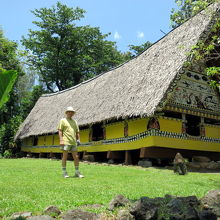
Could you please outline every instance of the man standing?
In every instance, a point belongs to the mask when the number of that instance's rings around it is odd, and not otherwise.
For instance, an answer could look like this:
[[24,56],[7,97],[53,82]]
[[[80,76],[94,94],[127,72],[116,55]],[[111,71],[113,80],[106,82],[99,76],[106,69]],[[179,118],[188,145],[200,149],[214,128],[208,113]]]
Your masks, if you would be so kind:
[[84,177],[79,171],[79,159],[77,151],[77,144],[80,144],[80,141],[79,128],[75,120],[73,119],[72,118],[75,113],[75,110],[71,107],[67,107],[66,112],[66,118],[61,119],[58,126],[58,131],[60,142],[61,148],[63,152],[62,159],[62,165],[63,175],[66,179],[67,178],[69,177],[66,170],[66,163],[69,151],[71,153],[74,160],[75,170],[75,177],[83,178]]

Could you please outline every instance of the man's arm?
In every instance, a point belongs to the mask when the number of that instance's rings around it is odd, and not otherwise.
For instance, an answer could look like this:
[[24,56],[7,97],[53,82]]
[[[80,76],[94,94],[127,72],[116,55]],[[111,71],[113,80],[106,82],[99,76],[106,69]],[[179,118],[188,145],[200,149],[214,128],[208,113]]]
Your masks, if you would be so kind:
[[78,147],[81,143],[80,142],[80,133],[78,132],[76,132],[76,137],[77,145]]
[[76,140],[79,140],[80,142],[80,133],[78,132],[76,132]]
[[63,134],[62,130],[58,129],[59,138],[60,142],[60,145],[64,145]]

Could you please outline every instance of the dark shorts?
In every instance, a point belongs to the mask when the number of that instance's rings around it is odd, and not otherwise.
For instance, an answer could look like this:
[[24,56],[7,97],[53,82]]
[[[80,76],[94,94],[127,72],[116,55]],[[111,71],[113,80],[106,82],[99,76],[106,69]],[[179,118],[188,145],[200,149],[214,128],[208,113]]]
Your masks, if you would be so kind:
[[66,145],[59,147],[62,149],[60,150],[67,151],[71,151],[76,152],[77,150],[77,146],[73,145]]

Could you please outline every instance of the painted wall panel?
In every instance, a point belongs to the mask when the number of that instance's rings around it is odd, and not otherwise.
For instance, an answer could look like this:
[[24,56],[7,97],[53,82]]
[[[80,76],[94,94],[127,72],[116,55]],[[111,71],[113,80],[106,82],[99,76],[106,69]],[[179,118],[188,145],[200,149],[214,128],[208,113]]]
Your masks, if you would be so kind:
[[121,123],[117,123],[109,125],[106,126],[106,139],[110,139],[124,137],[124,122],[119,122]]
[[45,136],[38,136],[38,144],[36,145],[40,146],[44,146],[45,144]]
[[182,121],[171,119],[165,118],[159,118],[160,128],[161,131],[166,131],[178,133],[182,133]]
[[60,144],[59,139],[59,138],[58,134],[54,134],[54,145],[59,145]]
[[53,145],[53,135],[48,135],[47,137],[46,135],[46,140],[45,144],[46,146]]
[[84,129],[86,130],[80,130],[80,139],[81,143],[84,143],[89,142],[89,129]]
[[149,119],[145,118],[141,118],[143,119],[129,120],[128,123],[128,135],[130,136],[135,135],[139,133],[143,132],[147,130],[147,124]]
[[220,138],[220,127],[209,126],[205,125],[205,133],[206,135],[204,136],[209,137],[216,138]]

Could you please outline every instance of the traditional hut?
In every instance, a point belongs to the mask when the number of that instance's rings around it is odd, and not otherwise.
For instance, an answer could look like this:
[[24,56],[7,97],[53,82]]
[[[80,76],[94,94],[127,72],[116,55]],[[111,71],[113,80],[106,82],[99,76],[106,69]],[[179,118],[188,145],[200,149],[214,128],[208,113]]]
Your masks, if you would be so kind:
[[[206,75],[205,70],[207,63],[195,63],[190,53],[192,47],[200,41],[210,39],[210,30],[215,20],[219,15],[220,3],[211,6],[169,33],[137,57],[107,72],[66,90],[51,94],[42,95],[22,125],[17,133],[16,138],[22,140],[22,151],[36,153],[49,152],[60,153],[57,129],[58,122],[64,115],[65,108],[72,105],[76,110],[75,118],[80,126],[81,144],[79,151],[95,155],[96,159],[123,159],[127,164],[132,160],[136,162],[141,158],[173,158],[177,151],[187,158],[196,155],[208,155],[214,158],[220,150],[220,102],[218,93],[209,85],[209,79]],[[190,62],[191,66],[185,66],[186,62]]]

